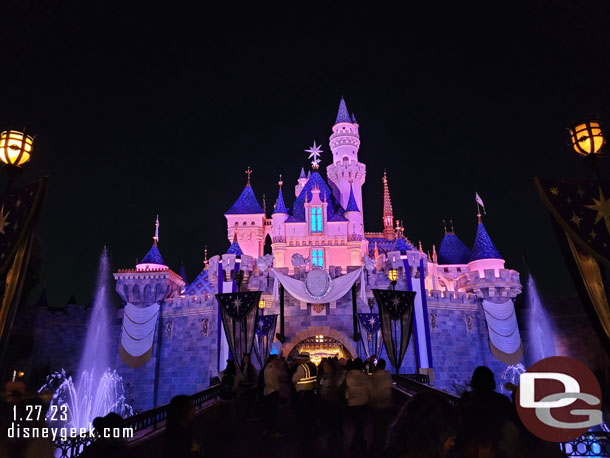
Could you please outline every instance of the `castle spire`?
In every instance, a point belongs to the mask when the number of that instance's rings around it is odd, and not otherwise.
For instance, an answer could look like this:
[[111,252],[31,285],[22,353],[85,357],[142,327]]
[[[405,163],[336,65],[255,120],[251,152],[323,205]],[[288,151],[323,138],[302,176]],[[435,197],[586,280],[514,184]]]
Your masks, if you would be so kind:
[[247,175],[248,176],[247,181],[247,186],[251,186],[250,179],[250,175],[251,177],[252,172],[251,168],[248,166],[246,171],[245,172]]
[[273,213],[274,214],[280,213],[287,214],[288,212],[285,205],[282,192],[282,187],[283,183],[282,176],[280,173],[280,178],[278,182],[279,187],[279,191],[277,200],[274,208]]
[[478,222],[477,231],[474,242],[470,259],[471,262],[476,260],[485,259],[503,259],[493,243],[482,222],[481,215],[480,213],[477,214]]
[[348,123],[352,123],[352,120],[346,105],[346,103],[343,97],[342,96],[339,106],[335,123],[335,125],[339,123],[347,122]]
[[159,241],[159,219],[158,215],[157,215],[155,223],[155,234],[153,237],[153,246],[157,246],[157,245]]
[[384,227],[383,234],[385,238],[390,240],[394,239],[395,235],[393,212],[390,196],[386,171],[384,169],[384,174],[382,179],[384,188],[383,207],[383,219]]

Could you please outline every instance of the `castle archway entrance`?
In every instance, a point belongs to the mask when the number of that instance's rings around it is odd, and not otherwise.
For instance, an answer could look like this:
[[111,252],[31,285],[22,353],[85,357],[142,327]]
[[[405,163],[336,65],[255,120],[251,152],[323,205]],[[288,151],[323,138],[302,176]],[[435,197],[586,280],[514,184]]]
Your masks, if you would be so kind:
[[322,359],[334,357],[340,358],[352,358],[351,352],[339,341],[332,337],[319,334],[306,338],[295,344],[289,354],[289,358],[296,358],[297,355],[302,352],[306,352],[310,354],[310,359],[314,364],[318,365]]

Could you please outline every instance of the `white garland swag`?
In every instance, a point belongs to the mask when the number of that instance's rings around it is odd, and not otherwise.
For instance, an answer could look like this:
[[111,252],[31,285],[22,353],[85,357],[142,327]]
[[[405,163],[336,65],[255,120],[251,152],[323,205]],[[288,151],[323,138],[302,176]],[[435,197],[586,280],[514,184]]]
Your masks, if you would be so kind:
[[513,301],[509,299],[505,303],[498,304],[483,300],[482,304],[486,319],[489,332],[489,337],[491,342],[496,348],[505,353],[510,354],[517,352],[519,350],[521,343]]
[[337,301],[347,294],[352,286],[360,277],[362,273],[362,268],[353,271],[345,275],[332,279],[331,288],[328,294],[322,298],[316,299],[309,294],[305,286],[305,282],[291,277],[274,270],[276,277],[276,283],[274,286],[274,296],[278,287],[278,281],[282,285],[291,296],[300,301],[308,303],[327,303]]
[[122,329],[121,344],[125,351],[132,356],[136,357],[140,356],[149,351],[153,344],[155,327],[157,322],[160,307],[157,302],[147,307],[137,307],[129,303],[125,305]]

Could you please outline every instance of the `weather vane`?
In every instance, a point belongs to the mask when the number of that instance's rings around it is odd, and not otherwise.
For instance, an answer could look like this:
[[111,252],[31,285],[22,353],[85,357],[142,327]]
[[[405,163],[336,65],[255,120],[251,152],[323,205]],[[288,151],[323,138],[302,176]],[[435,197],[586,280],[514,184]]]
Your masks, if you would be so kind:
[[313,170],[317,170],[319,166],[320,161],[319,157],[322,152],[321,147],[321,145],[316,145],[315,139],[313,145],[313,146],[306,150],[304,151],[310,153],[309,158],[308,156],[309,159],[313,158],[312,162],[311,162]]

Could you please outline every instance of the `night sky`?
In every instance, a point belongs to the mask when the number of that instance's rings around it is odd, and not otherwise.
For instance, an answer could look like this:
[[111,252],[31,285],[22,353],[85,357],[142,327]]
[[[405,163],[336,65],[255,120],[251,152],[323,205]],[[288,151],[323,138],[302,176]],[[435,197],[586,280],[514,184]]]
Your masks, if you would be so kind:
[[[245,169],[251,165],[253,188],[260,202],[266,193],[268,210],[276,199],[278,174],[283,173],[288,206],[292,205],[294,184],[314,139],[323,145],[322,170],[330,163],[329,137],[341,95],[358,118],[362,143],[358,159],[368,167],[364,192],[365,230],[382,230],[382,170],[387,169],[395,217],[403,219],[407,237],[415,243],[420,239],[426,250],[441,242],[443,218],[453,218],[457,235],[470,246],[476,230],[475,190],[487,204],[486,228],[509,267],[522,270],[521,252],[526,251],[531,270],[545,294],[574,294],[550,222],[531,180],[532,176],[563,177],[591,176],[589,171],[568,146],[567,125],[597,115],[610,132],[610,4],[606,2],[512,2],[504,8],[488,2],[487,9],[464,9],[463,1],[449,10],[435,2],[430,8],[395,10],[388,5],[378,11],[349,4],[317,10],[262,9],[262,3],[247,11],[234,2],[226,11],[212,10],[199,1],[199,10],[168,2],[165,9],[154,9],[151,2],[134,7],[104,2],[48,1],[10,1],[0,7],[0,129],[25,127],[36,136],[34,157],[21,178],[23,185],[45,173],[51,176],[40,232],[44,284],[52,305],[63,305],[73,293],[81,304],[90,301],[97,259],[105,243],[110,250],[113,268],[131,268],[151,247],[155,215],[160,214],[160,251],[175,271],[183,260],[191,280],[201,270],[205,244],[213,256],[227,249],[225,213],[246,184]],[[608,175],[610,167],[606,162],[601,173]]]

